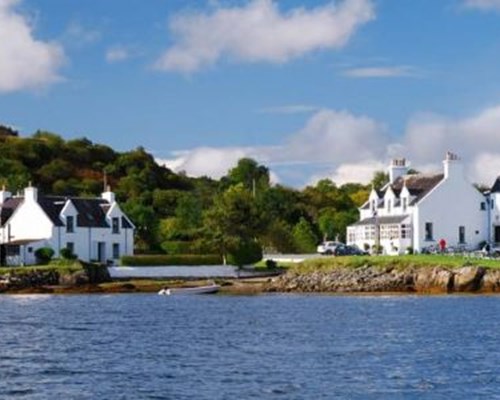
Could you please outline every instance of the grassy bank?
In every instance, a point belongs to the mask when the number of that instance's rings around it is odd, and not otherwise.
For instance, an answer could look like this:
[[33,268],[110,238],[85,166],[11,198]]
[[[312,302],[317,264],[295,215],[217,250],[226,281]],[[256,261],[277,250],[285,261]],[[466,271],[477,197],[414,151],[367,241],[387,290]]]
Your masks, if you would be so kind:
[[23,274],[32,271],[56,271],[62,274],[69,274],[83,270],[83,266],[81,262],[77,260],[53,260],[52,262],[46,265],[21,266],[17,267],[0,267],[0,275],[11,273],[18,274]]
[[289,270],[299,273],[308,273],[317,270],[328,270],[338,268],[357,268],[365,266],[374,266],[382,268],[390,267],[400,269],[412,267],[432,267],[439,266],[449,268],[460,268],[466,266],[481,266],[489,268],[500,268],[500,260],[469,257],[438,255],[406,255],[404,256],[370,256],[362,257],[356,256],[334,257],[320,257],[308,260],[298,264],[290,266]]

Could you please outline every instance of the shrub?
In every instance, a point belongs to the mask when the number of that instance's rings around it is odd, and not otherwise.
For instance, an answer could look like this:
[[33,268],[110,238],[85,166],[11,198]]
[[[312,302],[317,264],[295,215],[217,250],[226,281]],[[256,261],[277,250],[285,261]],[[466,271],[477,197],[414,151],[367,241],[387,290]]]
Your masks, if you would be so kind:
[[222,264],[222,258],[218,255],[192,255],[147,255],[125,256],[121,257],[121,264],[127,266],[164,266],[187,265],[191,266],[202,265],[218,265]]
[[276,261],[271,259],[267,259],[265,263],[267,269],[273,269],[277,268],[277,263]]
[[72,252],[72,250],[68,248],[64,248],[60,250],[60,254],[63,259],[70,260],[74,260],[78,257]]
[[414,250],[412,246],[408,246],[406,250],[406,254],[410,254],[408,255],[414,254]]
[[55,253],[53,249],[49,247],[44,247],[37,249],[34,253],[38,264],[46,264],[50,262]]
[[240,266],[253,264],[261,260],[263,256],[262,252],[262,248],[260,244],[256,241],[251,240],[247,241],[241,242],[237,248],[230,252],[228,256],[228,262],[233,265]]

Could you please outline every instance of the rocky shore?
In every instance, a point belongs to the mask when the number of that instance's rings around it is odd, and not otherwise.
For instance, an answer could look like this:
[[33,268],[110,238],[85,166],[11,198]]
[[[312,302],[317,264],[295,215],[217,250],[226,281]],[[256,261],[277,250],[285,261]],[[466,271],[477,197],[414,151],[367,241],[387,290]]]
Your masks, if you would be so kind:
[[424,266],[399,268],[374,266],[367,265],[358,268],[346,267],[340,267],[325,271],[317,270],[305,273],[292,271],[270,281],[265,287],[265,291],[270,292],[334,293],[384,293],[425,293],[429,294],[446,293],[491,293],[500,292],[500,270],[476,266],[469,266],[458,268],[448,268],[439,266],[429,267]]

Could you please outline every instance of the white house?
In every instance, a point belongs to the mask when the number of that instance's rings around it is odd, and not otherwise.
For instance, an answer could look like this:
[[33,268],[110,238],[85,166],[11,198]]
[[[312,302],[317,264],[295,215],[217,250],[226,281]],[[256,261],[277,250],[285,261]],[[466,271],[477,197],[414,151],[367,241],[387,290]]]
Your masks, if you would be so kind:
[[0,191],[0,254],[2,263],[20,265],[27,265],[35,263],[35,251],[43,246],[53,248],[56,257],[60,255],[61,249],[68,248],[81,260],[108,263],[115,263],[121,256],[133,254],[134,244],[134,226],[115,201],[115,194],[108,189],[100,198],[88,198],[49,196],[39,195],[37,188],[31,186],[24,189],[24,196],[14,196],[4,189]]
[[[384,254],[403,254],[409,247],[418,252],[432,246],[437,247],[443,238],[447,246],[462,247],[469,249],[477,249],[480,243],[497,234],[500,241],[500,208],[495,209],[498,216],[495,220],[498,226],[492,233],[488,230],[490,214],[489,197],[486,197],[469,182],[465,178],[461,161],[454,153],[447,153],[443,165],[443,172],[434,174],[416,174],[408,175],[408,166],[405,159],[397,159],[392,161],[389,167],[389,183],[379,191],[372,190],[368,200],[360,209],[360,221],[347,228],[347,242],[365,248],[379,244]],[[491,198],[498,196],[500,202],[500,181],[498,181],[498,192],[492,193]]]

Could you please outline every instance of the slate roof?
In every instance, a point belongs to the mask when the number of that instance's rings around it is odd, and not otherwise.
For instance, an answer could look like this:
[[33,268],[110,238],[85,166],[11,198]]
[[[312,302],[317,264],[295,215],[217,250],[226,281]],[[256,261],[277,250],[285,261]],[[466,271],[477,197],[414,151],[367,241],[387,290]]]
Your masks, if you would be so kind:
[[52,197],[46,196],[48,197],[38,196],[38,203],[49,218],[55,226],[64,226],[64,225],[59,217],[60,213],[66,202],[66,197]]
[[3,226],[5,223],[12,215],[18,206],[18,205],[22,203],[23,199],[24,198],[17,197],[13,197],[15,198],[10,198],[6,200],[3,204],[0,205],[0,226]]
[[490,191],[492,192],[490,193],[496,193],[500,192],[500,176],[499,176],[494,183]]
[[98,199],[70,198],[71,201],[75,207],[78,213],[77,216],[77,226],[82,227],[92,227],[101,228],[110,227],[106,220],[106,212],[103,210],[104,206],[108,206],[109,209],[109,204],[106,200]]
[[[77,210],[76,226],[80,227],[103,228],[109,228],[110,226],[106,220],[106,214],[109,210],[111,206],[106,200],[98,198],[81,198],[58,196],[38,196],[38,203],[54,225],[60,227],[65,226],[59,215],[69,199]],[[6,200],[0,207],[0,225],[4,225],[12,215],[17,207],[24,201],[24,197],[13,197]],[[127,217],[122,216],[121,221],[121,227],[130,229],[134,227]]]
[[408,218],[408,215],[404,215],[400,216],[393,216],[373,217],[367,218],[357,222],[351,225],[352,226],[361,226],[372,225],[379,224],[377,225],[395,224],[399,224],[403,222],[404,222],[404,220]]
[[444,179],[444,173],[438,174],[419,174],[407,175],[397,178],[391,186],[395,192],[397,191],[401,192],[402,189],[405,184],[410,194],[413,198],[412,199],[411,205],[418,203],[422,199]]
[[[398,199],[406,182],[406,186],[410,194],[410,205],[415,205],[422,199],[435,187],[444,179],[444,173],[438,174],[415,174],[398,177],[390,186]],[[378,196],[382,199],[389,185],[387,185],[381,190],[377,191]],[[368,200],[361,208],[364,209],[369,209],[370,205]],[[384,202],[379,200],[378,208],[384,208]],[[498,184],[498,189],[500,192],[500,176],[497,180]]]

